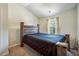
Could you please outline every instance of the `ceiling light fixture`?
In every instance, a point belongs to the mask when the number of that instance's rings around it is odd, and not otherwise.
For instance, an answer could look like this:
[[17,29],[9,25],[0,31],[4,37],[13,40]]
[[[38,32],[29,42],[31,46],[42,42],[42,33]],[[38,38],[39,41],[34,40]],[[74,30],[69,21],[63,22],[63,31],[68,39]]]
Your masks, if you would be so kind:
[[50,13],[51,13],[51,10],[47,11]]

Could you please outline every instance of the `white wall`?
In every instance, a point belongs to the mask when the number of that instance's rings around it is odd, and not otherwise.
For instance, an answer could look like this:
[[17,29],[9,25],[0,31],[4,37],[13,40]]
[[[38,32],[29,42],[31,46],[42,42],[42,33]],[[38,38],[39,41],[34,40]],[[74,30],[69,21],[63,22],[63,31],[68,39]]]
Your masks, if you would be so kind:
[[[60,20],[60,34],[70,34],[70,37],[72,41],[76,39],[77,39],[77,8],[75,6],[75,8],[68,10],[64,12],[58,14],[52,17],[56,17],[59,16]],[[49,30],[46,29],[48,28],[47,23],[47,22],[46,18],[40,18],[41,20],[40,19],[40,24],[41,32],[45,32]],[[73,42],[72,45],[73,47]],[[42,21],[42,19],[43,19],[43,20]]]
[[68,33],[72,36],[71,37],[75,38],[77,35],[77,9],[75,8],[73,9],[72,9],[61,14],[57,15],[58,16],[60,17],[60,26],[61,28],[60,29],[62,34]]
[[17,4],[8,4],[8,12],[9,24],[8,23],[9,29],[9,42],[10,44],[8,45],[12,46],[12,45],[20,43],[20,34],[19,29],[20,31],[19,26],[20,28],[20,22],[23,21],[24,21],[25,25],[26,24],[32,25],[30,24],[35,25],[38,23],[38,18],[32,14],[32,13],[22,6],[21,6]]
[[0,55],[4,55],[8,53],[8,27],[7,23],[9,22],[7,22],[8,20],[7,16],[8,18],[8,12],[7,14],[8,8],[8,4],[0,4]]
[[77,4],[77,32],[78,44],[79,46],[79,4]]
[[61,33],[60,31],[61,34],[66,34],[64,33],[70,34],[71,44],[70,44],[72,48],[74,45],[75,41],[77,38],[77,9],[75,8],[73,9],[72,9],[63,13],[58,15],[60,18],[60,29]]

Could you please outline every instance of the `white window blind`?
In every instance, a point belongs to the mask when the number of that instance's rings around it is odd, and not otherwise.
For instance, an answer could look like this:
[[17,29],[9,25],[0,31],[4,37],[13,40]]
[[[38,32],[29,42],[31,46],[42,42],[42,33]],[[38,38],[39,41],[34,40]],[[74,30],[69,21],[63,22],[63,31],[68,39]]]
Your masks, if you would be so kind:
[[48,20],[48,33],[51,34],[58,34],[60,30],[59,22],[59,18],[57,16],[56,18],[52,18]]
[[48,33],[51,34],[55,34],[55,19],[49,19],[48,24]]

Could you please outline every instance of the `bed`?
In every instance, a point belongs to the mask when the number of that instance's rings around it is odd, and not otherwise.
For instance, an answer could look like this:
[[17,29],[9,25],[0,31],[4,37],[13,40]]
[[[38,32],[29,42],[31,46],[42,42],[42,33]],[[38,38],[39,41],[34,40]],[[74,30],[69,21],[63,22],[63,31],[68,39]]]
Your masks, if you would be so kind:
[[26,44],[32,48],[33,49],[40,53],[41,55],[48,56],[57,56],[57,52],[58,48],[57,50],[58,45],[55,44],[58,42],[64,42],[68,43],[68,51],[70,49],[69,36],[68,34],[62,35],[57,35],[59,34],[53,35],[45,33],[40,33],[39,29],[39,25],[35,26],[31,25],[24,25],[24,22],[20,22],[20,33],[21,45],[19,46],[23,47],[24,45],[25,44]]

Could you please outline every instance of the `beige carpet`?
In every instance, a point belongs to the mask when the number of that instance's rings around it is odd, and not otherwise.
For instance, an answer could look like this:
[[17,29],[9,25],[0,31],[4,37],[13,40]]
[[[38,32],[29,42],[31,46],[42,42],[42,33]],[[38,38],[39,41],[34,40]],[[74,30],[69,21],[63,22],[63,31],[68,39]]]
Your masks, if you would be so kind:
[[9,55],[12,56],[40,56],[40,54],[28,46],[27,45],[23,47],[23,48],[18,45],[10,48],[9,49],[9,53],[8,57]]

